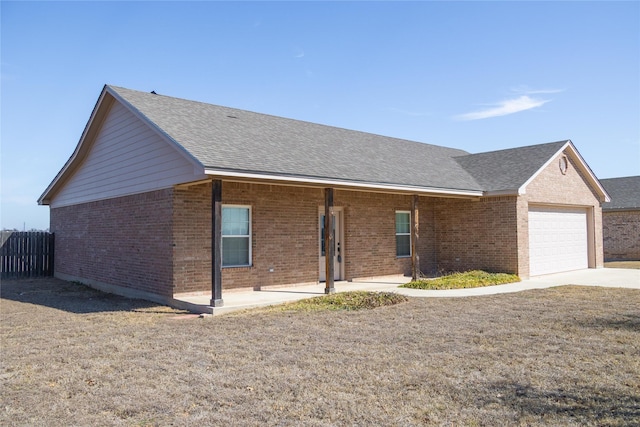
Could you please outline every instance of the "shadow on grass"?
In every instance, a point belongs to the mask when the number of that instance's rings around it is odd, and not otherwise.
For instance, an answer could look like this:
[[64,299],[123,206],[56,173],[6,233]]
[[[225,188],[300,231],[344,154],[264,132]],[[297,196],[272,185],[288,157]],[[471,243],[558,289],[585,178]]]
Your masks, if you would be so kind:
[[628,394],[620,390],[597,388],[586,385],[578,385],[572,386],[571,390],[545,390],[526,385],[513,382],[497,382],[488,388],[489,393],[479,399],[482,405],[497,403],[508,407],[522,415],[529,415],[543,418],[555,423],[564,424],[570,420],[579,424],[585,423],[591,424],[597,421],[599,425],[632,425],[626,423],[637,422],[640,418],[640,396],[637,392],[637,385],[630,384],[620,385],[629,388]]
[[40,278],[34,279],[3,280],[0,289],[0,298],[13,301],[43,306],[78,314],[84,314],[102,312],[119,312],[124,311],[128,312],[143,311],[147,313],[161,312],[166,313],[172,310],[167,307],[148,301],[123,297],[99,291],[79,283],[69,282],[53,278]]
[[600,318],[590,319],[587,321],[580,321],[579,325],[584,327],[600,329],[600,330],[609,329],[619,330],[623,329],[634,332],[640,332],[640,315],[628,314],[621,314],[613,318]]

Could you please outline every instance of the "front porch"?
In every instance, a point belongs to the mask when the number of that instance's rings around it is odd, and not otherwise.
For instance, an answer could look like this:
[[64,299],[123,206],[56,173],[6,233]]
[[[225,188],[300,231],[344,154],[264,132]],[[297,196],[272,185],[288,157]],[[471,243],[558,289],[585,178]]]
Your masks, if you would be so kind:
[[[171,302],[171,306],[191,311],[195,313],[212,314],[217,315],[245,309],[274,305],[325,295],[325,282],[311,285],[267,286],[258,291],[250,290],[230,290],[224,292],[224,305],[220,307],[214,307],[210,305],[211,295],[207,293],[202,295],[192,296],[176,296]],[[370,291],[394,291],[399,285],[409,282],[412,278],[402,275],[385,276],[334,282],[335,292],[359,291],[363,290]]]

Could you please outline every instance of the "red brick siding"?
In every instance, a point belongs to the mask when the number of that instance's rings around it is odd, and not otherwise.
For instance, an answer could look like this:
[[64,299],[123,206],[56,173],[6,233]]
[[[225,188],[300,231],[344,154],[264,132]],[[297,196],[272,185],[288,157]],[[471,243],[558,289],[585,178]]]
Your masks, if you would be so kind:
[[171,222],[172,198],[172,189],[167,189],[135,195],[51,209],[51,230],[56,236],[55,271],[89,281],[93,281],[145,291],[172,297]]
[[[223,289],[318,281],[317,225],[317,212],[319,204],[324,202],[322,190],[290,187],[223,182],[222,203],[251,206],[252,262],[251,267],[235,267],[223,268],[222,277]],[[174,264],[176,293],[207,291],[211,289],[211,183],[176,189],[174,221]]]
[[176,187],[174,193],[172,218],[173,222],[172,247],[173,251],[173,273],[174,293],[178,293],[211,290],[211,184],[205,185],[201,184],[187,187]]
[[[223,204],[249,205],[252,211],[252,266],[223,268],[222,281],[224,289],[314,282],[318,282],[319,262],[318,257],[319,209],[324,206],[324,193],[323,189],[224,182],[222,192]],[[395,257],[395,210],[411,210],[411,197],[372,193],[335,190],[334,206],[343,208],[345,279],[388,274],[410,273],[412,259]],[[202,184],[176,189],[175,193],[174,232],[175,293],[210,291],[210,205],[211,184]],[[434,268],[433,256],[432,219],[434,214],[429,214],[429,198],[421,198],[421,236],[419,248],[423,268]]]
[[621,211],[603,212],[604,254],[605,260],[640,260],[640,210],[633,211]]
[[335,205],[344,207],[345,227],[345,269],[346,279],[350,280],[354,278],[379,275],[398,274],[411,274],[411,258],[396,258],[395,223],[395,212],[399,210],[406,211],[411,211],[411,196],[392,195],[364,192],[336,191]]
[[483,198],[476,201],[461,199],[438,199],[434,201],[435,209],[435,218],[436,256],[438,269],[445,271],[463,271],[473,269],[480,269],[518,274],[517,207],[517,197],[503,197]]
[[224,289],[249,286],[253,287],[318,281],[318,205],[325,203],[322,189],[234,183],[223,183],[223,204],[251,205],[252,209],[252,268],[224,268],[222,279]]

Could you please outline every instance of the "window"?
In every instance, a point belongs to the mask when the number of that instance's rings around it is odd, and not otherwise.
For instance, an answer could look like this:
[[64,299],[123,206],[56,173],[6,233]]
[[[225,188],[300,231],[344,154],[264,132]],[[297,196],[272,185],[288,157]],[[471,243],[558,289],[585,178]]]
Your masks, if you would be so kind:
[[244,206],[222,206],[222,267],[237,266],[249,266],[251,263],[251,214],[250,207]]
[[410,216],[410,212],[406,211],[396,211],[396,253],[398,257],[406,257],[411,256],[411,238],[410,229],[411,225]]

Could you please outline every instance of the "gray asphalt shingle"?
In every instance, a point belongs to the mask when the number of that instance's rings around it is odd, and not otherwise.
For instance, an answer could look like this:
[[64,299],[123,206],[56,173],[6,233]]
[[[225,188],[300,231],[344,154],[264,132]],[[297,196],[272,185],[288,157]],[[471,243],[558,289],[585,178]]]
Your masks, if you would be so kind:
[[243,171],[287,176],[345,180],[360,182],[451,189],[482,190],[469,173],[459,166],[453,157],[468,154],[462,150],[427,144],[251,112],[247,111],[110,86],[113,91],[157,126],[206,167],[231,171]]
[[569,141],[556,142],[475,154],[456,157],[458,162],[465,170],[471,174],[485,191],[516,190],[530,178],[554,155]]
[[177,144],[181,146],[206,168],[231,172],[243,172],[285,176],[293,178],[313,178],[375,184],[409,186],[447,190],[496,191],[517,189],[545,164],[567,141],[475,154],[470,154],[461,150],[263,114],[112,86],[106,87],[163,131]]
[[601,179],[600,182],[605,189],[610,194],[611,201],[602,204],[603,211],[611,210],[630,209],[640,209],[640,176],[631,176],[629,177],[624,177],[605,179]]

